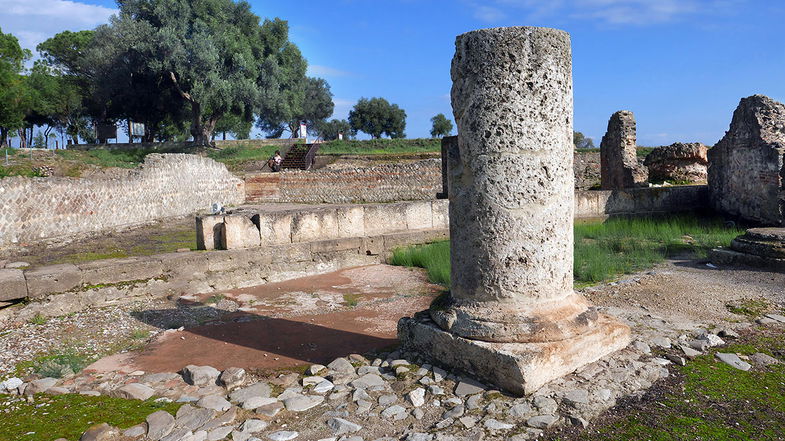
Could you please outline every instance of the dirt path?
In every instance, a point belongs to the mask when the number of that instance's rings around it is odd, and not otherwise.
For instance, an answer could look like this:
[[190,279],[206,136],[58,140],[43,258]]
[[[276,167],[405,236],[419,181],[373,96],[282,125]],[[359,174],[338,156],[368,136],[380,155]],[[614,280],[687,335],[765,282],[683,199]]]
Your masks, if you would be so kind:
[[[726,322],[732,324],[749,320],[749,315],[730,313],[730,307],[759,309],[758,313],[767,312],[785,307],[785,274],[764,271],[751,268],[712,267],[703,262],[685,260],[671,261],[652,270],[630,277],[618,282],[585,289],[584,293],[595,304],[623,309],[642,308],[654,315],[665,317],[672,321],[689,321],[703,323],[707,325]],[[751,309],[749,313],[757,312]]]

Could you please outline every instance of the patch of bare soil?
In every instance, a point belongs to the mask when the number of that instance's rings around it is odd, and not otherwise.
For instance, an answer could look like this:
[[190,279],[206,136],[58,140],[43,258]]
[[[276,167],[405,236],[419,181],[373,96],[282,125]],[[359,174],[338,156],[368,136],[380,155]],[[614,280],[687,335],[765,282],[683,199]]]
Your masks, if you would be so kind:
[[[374,265],[244,289],[220,292],[211,295],[185,296],[179,299],[180,308],[207,311],[224,311],[224,313],[202,313],[202,317],[213,317],[200,326],[189,326],[180,331],[164,332],[143,351],[130,359],[124,357],[117,363],[107,364],[113,369],[120,368],[125,371],[167,372],[176,371],[189,364],[209,365],[221,369],[233,366],[255,369],[275,369],[313,363],[326,363],[337,357],[379,350],[397,345],[397,320],[427,308],[440,287],[428,283],[422,271],[384,265]],[[162,321],[160,316],[168,314],[166,310],[146,310],[134,314],[140,320],[164,328],[178,325]]]
[[766,301],[774,307],[785,304],[785,274],[744,267],[715,267],[702,261],[681,260],[667,262],[653,270],[630,277],[622,281],[584,289],[583,293],[594,303],[602,306],[622,308],[642,308],[653,314],[671,319],[705,323],[737,322],[749,320],[743,315],[735,314],[730,311],[732,305],[742,305],[751,301]]
[[29,263],[31,267],[68,263],[78,264],[100,259],[150,255],[177,251],[179,249],[196,249],[196,235],[193,216],[188,216],[157,221],[147,225],[125,228],[66,241],[59,239],[33,244],[25,244],[13,249],[0,250],[0,261],[21,261]]

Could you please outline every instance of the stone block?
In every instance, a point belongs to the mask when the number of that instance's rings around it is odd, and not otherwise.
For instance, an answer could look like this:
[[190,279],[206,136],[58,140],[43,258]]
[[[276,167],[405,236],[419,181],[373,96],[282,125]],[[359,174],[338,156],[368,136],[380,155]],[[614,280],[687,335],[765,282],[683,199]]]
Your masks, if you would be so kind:
[[276,248],[272,258],[272,263],[301,262],[310,261],[312,260],[311,245],[310,243],[296,243],[288,245],[283,245]]
[[336,208],[336,215],[338,223],[338,237],[343,238],[362,237],[365,235],[364,212],[364,208],[361,206],[342,206]]
[[376,255],[380,255],[384,253],[385,249],[384,244],[384,240],[383,236],[374,236],[372,237],[367,237],[363,238],[363,242],[361,250],[361,254],[370,255],[368,256]]
[[406,217],[399,204],[379,204],[377,205],[368,205],[364,207],[364,228],[366,236],[374,236],[397,231],[403,231],[407,229]]
[[262,245],[273,245],[288,244],[292,242],[292,226],[293,214],[290,212],[265,212],[254,215],[251,219],[260,231]]
[[445,240],[449,238],[449,230],[445,229],[428,229],[430,230],[408,231],[384,235],[384,249],[389,252],[393,251],[394,249],[419,244],[425,244],[441,240]]
[[23,271],[18,269],[0,269],[0,302],[10,300],[24,299],[28,295],[26,282]]
[[202,250],[209,250],[220,249],[221,245],[221,225],[224,221],[224,215],[212,215],[208,216],[196,216],[197,249]]
[[203,273],[208,271],[208,262],[207,253],[199,252],[186,252],[182,253],[168,253],[155,256],[161,261],[163,271],[167,273],[187,275],[191,275],[195,273]]
[[27,282],[28,296],[33,299],[40,298],[49,294],[65,292],[74,289],[82,284],[82,273],[74,264],[59,264],[25,271],[25,278]]
[[228,215],[224,217],[224,221],[221,225],[221,248],[227,250],[240,249],[254,247],[259,247],[261,243],[260,231],[250,218],[244,215]]
[[549,382],[627,346],[630,341],[630,328],[610,317],[601,315],[594,328],[588,333],[562,341],[539,343],[493,343],[463,338],[443,330],[430,320],[427,312],[417,314],[414,318],[402,318],[398,324],[398,336],[403,350],[416,351],[434,364],[443,366],[454,372],[461,372],[517,395],[530,394]]
[[349,238],[335,239],[310,243],[312,253],[327,253],[341,251],[353,250],[359,253],[359,252],[362,247],[363,242],[362,238],[357,237],[355,238]]
[[431,201],[432,207],[432,227],[438,229],[445,228],[449,228],[449,201],[446,199],[442,199],[438,200]]
[[79,265],[79,269],[82,273],[82,285],[105,285],[123,282],[132,281],[146,280],[161,276],[164,272],[162,263],[158,258],[151,256],[135,257],[117,259],[109,259],[94,261]]
[[429,201],[415,201],[402,204],[401,203],[406,220],[407,229],[428,229],[433,227],[433,220],[432,203]]
[[338,219],[336,211],[332,209],[319,209],[311,211],[297,213],[293,216],[292,223],[291,239],[292,243],[317,241],[322,240],[338,238]]

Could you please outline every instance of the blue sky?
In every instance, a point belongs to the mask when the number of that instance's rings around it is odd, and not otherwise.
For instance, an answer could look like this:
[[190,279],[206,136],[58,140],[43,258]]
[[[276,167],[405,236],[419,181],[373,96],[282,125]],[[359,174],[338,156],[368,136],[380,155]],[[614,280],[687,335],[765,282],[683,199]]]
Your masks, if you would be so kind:
[[[407,110],[407,136],[412,137],[428,136],[431,116],[443,112],[451,118],[449,69],[456,34],[485,27],[524,25],[556,27],[568,31],[572,35],[575,99],[575,128],[599,141],[606,128],[608,118],[615,110],[633,110],[638,123],[638,144],[663,145],[678,141],[699,141],[712,145],[723,136],[739,99],[759,92],[784,102],[785,98],[785,2],[754,0],[348,0],[296,2],[251,0],[253,10],[261,17],[279,17],[289,21],[291,38],[308,58],[311,75],[324,77],[331,84],[336,104],[336,118],[346,118],[352,105],[361,97],[383,97]],[[0,0],[0,28],[14,33],[29,47],[63,29],[87,29],[105,21],[115,6],[113,0]]]

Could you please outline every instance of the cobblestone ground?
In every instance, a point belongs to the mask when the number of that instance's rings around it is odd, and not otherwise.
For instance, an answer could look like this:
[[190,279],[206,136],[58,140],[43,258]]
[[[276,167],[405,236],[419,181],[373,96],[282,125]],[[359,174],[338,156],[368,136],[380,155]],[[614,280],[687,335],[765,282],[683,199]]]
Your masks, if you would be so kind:
[[[717,269],[695,262],[670,262],[651,271],[585,290],[585,294],[603,309],[629,323],[633,330],[633,343],[625,349],[547,385],[526,398],[512,397],[452,372],[427,364],[415,354],[379,351],[340,357],[324,365],[308,365],[279,372],[206,367],[196,358],[182,372],[83,372],[61,380],[24,377],[3,383],[10,394],[39,392],[96,394],[145,399],[151,397],[188,403],[175,417],[152,414],[147,423],[113,439],[219,440],[224,439],[372,440],[387,439],[424,440],[529,440],[562,425],[584,426],[623,397],[640,396],[657,381],[668,377],[670,365],[688,363],[691,357],[734,338],[735,331],[756,322],[778,327],[785,318],[777,313],[784,301],[785,275],[738,269]],[[218,322],[234,308],[177,307],[172,302],[151,300],[81,313],[36,324],[23,324],[7,329],[0,337],[0,379],[14,375],[13,365],[38,353],[68,346],[91,353],[102,353],[113,346],[131,349],[142,331],[174,337],[187,334],[190,327]],[[134,310],[167,310],[156,324],[136,320]],[[164,330],[167,322],[181,323],[185,330]],[[727,363],[747,362],[729,357]],[[7,403],[23,399],[10,396]]]

